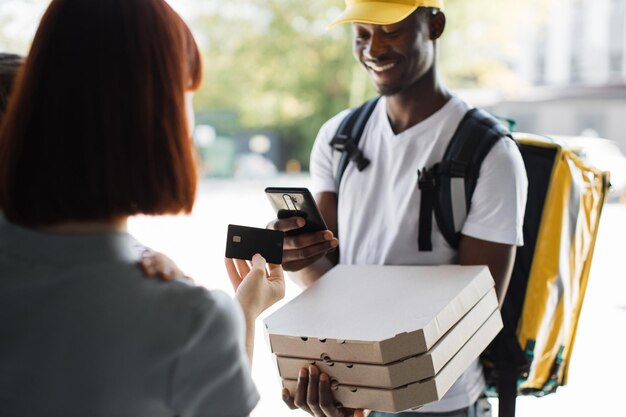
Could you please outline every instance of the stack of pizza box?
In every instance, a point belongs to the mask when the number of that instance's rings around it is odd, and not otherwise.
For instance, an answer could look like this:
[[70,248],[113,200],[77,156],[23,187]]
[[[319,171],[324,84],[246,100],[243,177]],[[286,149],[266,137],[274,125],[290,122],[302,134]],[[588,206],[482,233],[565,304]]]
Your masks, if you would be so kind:
[[333,268],[317,282],[264,320],[269,341],[283,385],[294,395],[299,370],[313,364],[329,375],[335,399],[345,407],[394,412],[418,408],[425,404],[439,400],[496,336],[502,325],[494,283],[487,266],[379,266],[375,265],[357,266],[340,265]]

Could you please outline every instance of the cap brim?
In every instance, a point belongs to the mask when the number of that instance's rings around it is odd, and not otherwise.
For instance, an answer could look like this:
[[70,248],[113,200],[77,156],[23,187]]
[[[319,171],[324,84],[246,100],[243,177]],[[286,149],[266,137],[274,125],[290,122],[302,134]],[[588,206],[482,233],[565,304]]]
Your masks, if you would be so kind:
[[417,5],[394,4],[393,7],[389,7],[390,3],[374,2],[354,3],[349,6],[332,22],[326,28],[330,28],[342,23],[355,22],[382,25],[394,24],[404,19],[417,9]]

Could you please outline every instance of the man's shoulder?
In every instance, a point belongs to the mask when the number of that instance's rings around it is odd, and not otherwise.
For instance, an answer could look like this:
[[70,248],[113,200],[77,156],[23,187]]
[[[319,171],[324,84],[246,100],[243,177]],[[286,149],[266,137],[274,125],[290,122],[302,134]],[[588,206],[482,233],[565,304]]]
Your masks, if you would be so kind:
[[320,136],[326,137],[330,141],[337,131],[341,123],[350,113],[354,108],[347,108],[338,113],[329,119],[321,126],[320,131]]
[[352,107],[343,110],[332,117],[325,122],[320,129],[320,136],[328,138],[328,142],[332,139],[339,128],[343,120],[364,104],[376,99],[376,105],[373,109],[368,121],[376,118],[377,112],[384,108],[385,97],[376,97]]

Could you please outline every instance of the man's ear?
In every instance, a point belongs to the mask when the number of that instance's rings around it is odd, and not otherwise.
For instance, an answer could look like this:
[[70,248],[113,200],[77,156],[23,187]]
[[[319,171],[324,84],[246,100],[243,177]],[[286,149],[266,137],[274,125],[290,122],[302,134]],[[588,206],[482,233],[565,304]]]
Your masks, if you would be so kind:
[[446,21],[445,14],[437,9],[430,17],[429,25],[430,31],[430,40],[436,40],[441,37],[445,28]]

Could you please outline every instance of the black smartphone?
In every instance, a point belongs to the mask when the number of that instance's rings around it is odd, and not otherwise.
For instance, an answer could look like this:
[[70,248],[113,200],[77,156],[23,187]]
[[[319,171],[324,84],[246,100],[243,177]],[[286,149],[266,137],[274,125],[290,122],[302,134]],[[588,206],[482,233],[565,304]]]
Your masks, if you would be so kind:
[[228,226],[225,256],[228,258],[251,260],[256,253],[260,254],[265,258],[268,263],[277,264],[282,264],[284,232],[270,229],[257,228],[230,224]]
[[297,216],[302,217],[306,220],[306,224],[302,228],[291,230],[286,232],[287,235],[292,235],[327,230],[328,228],[323,218],[311,193],[307,188],[287,187],[267,187],[265,191],[276,214],[279,219]]

